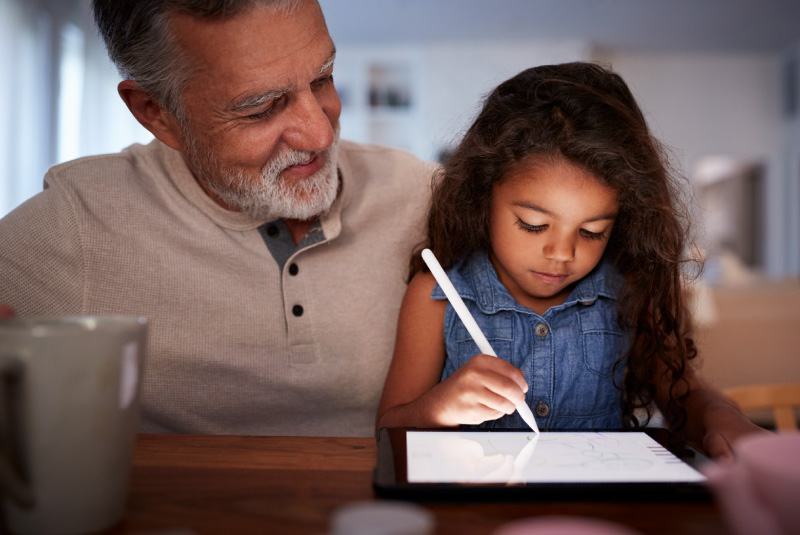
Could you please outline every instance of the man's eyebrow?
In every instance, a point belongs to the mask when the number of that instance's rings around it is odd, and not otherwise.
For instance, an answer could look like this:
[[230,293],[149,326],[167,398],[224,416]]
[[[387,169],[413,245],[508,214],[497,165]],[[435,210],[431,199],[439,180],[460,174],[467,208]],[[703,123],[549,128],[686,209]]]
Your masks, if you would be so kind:
[[247,96],[233,103],[226,108],[226,111],[235,112],[240,112],[260,107],[266,103],[276,99],[285,94],[289,90],[274,90],[266,93],[255,94]]
[[332,67],[335,61],[336,57],[336,50],[335,46],[334,46],[331,54],[319,70],[317,74],[317,77],[321,76]]
[[[234,112],[241,112],[252,109],[258,108],[271,101],[276,99],[289,92],[291,88],[285,88],[246,96],[230,104],[225,111]],[[336,56],[336,50],[334,46],[333,51],[320,68],[315,76],[316,79],[321,76],[333,66]]]
[[[538,212],[551,217],[555,217],[555,214],[544,208],[529,202],[520,201],[511,203],[515,206],[518,206],[527,209]],[[605,220],[614,220],[617,216],[617,212],[609,212],[611,213],[602,214],[583,221],[586,223]]]

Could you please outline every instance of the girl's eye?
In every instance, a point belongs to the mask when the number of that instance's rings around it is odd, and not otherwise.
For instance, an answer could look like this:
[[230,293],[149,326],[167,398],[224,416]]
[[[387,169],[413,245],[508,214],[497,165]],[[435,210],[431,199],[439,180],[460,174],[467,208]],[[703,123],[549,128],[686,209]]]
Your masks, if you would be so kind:
[[580,229],[580,234],[586,238],[593,240],[600,240],[604,238],[605,236],[605,232],[592,232],[584,229]]
[[525,222],[520,219],[517,219],[516,225],[522,230],[533,233],[538,233],[544,231],[547,227],[547,225],[531,225]]

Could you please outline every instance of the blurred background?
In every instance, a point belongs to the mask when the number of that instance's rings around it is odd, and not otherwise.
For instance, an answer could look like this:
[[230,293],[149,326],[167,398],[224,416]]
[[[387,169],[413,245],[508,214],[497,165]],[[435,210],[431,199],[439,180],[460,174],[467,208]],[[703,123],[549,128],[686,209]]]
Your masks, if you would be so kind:
[[[670,148],[676,164],[690,180],[699,239],[696,254],[706,260],[705,274],[694,290],[697,321],[711,332],[702,335],[708,353],[739,353],[744,361],[779,353],[778,364],[751,364],[767,379],[781,375],[800,381],[800,63],[800,0],[365,0],[321,0],[329,28],[338,49],[334,80],[342,98],[342,137],[404,148],[428,160],[443,160],[476,113],[483,95],[503,80],[532,65],[579,60],[601,61],[619,72],[630,85],[657,136]],[[48,166],[81,156],[116,151],[134,142],[146,143],[152,138],[130,115],[115,91],[119,79],[92,27],[87,0],[0,0],[0,159],[0,217],[40,190]],[[707,358],[722,385],[745,380],[726,374],[739,366]]]

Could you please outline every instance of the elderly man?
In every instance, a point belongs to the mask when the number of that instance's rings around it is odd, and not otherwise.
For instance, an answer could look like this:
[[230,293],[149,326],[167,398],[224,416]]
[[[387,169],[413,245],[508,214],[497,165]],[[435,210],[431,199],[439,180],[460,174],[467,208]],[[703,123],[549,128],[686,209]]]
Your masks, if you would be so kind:
[[150,336],[143,393],[142,432],[323,435],[372,435],[376,407],[393,347],[396,320],[411,249],[421,238],[431,174],[430,166],[403,152],[338,140],[340,102],[333,83],[335,48],[316,0],[184,0],[94,0],[94,15],[111,57],[124,77],[118,91],[136,119],[157,138],[147,146],[135,145],[117,154],[84,158],[53,167],[45,178],[45,190],[0,221],[0,300],[21,315],[103,314],[145,315],[150,321]]

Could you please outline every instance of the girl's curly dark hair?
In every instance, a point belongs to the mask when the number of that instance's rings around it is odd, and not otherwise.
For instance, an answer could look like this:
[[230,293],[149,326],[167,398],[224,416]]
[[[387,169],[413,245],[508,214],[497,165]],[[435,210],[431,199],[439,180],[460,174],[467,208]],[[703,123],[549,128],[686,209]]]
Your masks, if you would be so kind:
[[[492,187],[524,159],[563,157],[572,164],[584,168],[618,192],[619,212],[605,253],[626,280],[619,300],[619,322],[633,334],[630,350],[617,361],[617,366],[627,362],[623,383],[623,421],[630,426],[644,425],[652,418],[659,362],[671,384],[667,422],[677,429],[684,424],[686,414],[680,407],[676,389],[683,379],[689,361],[698,354],[691,335],[692,326],[681,285],[689,236],[689,221],[682,180],[670,169],[665,151],[649,131],[646,120],[622,77],[594,63],[577,62],[529,68],[503,83],[487,96],[482,110],[456,149],[434,178],[434,191],[427,226],[427,243],[445,269],[477,251],[490,251],[489,217]],[[418,253],[411,259],[410,274],[426,269]],[[644,411],[644,419],[637,418],[640,409]]]

